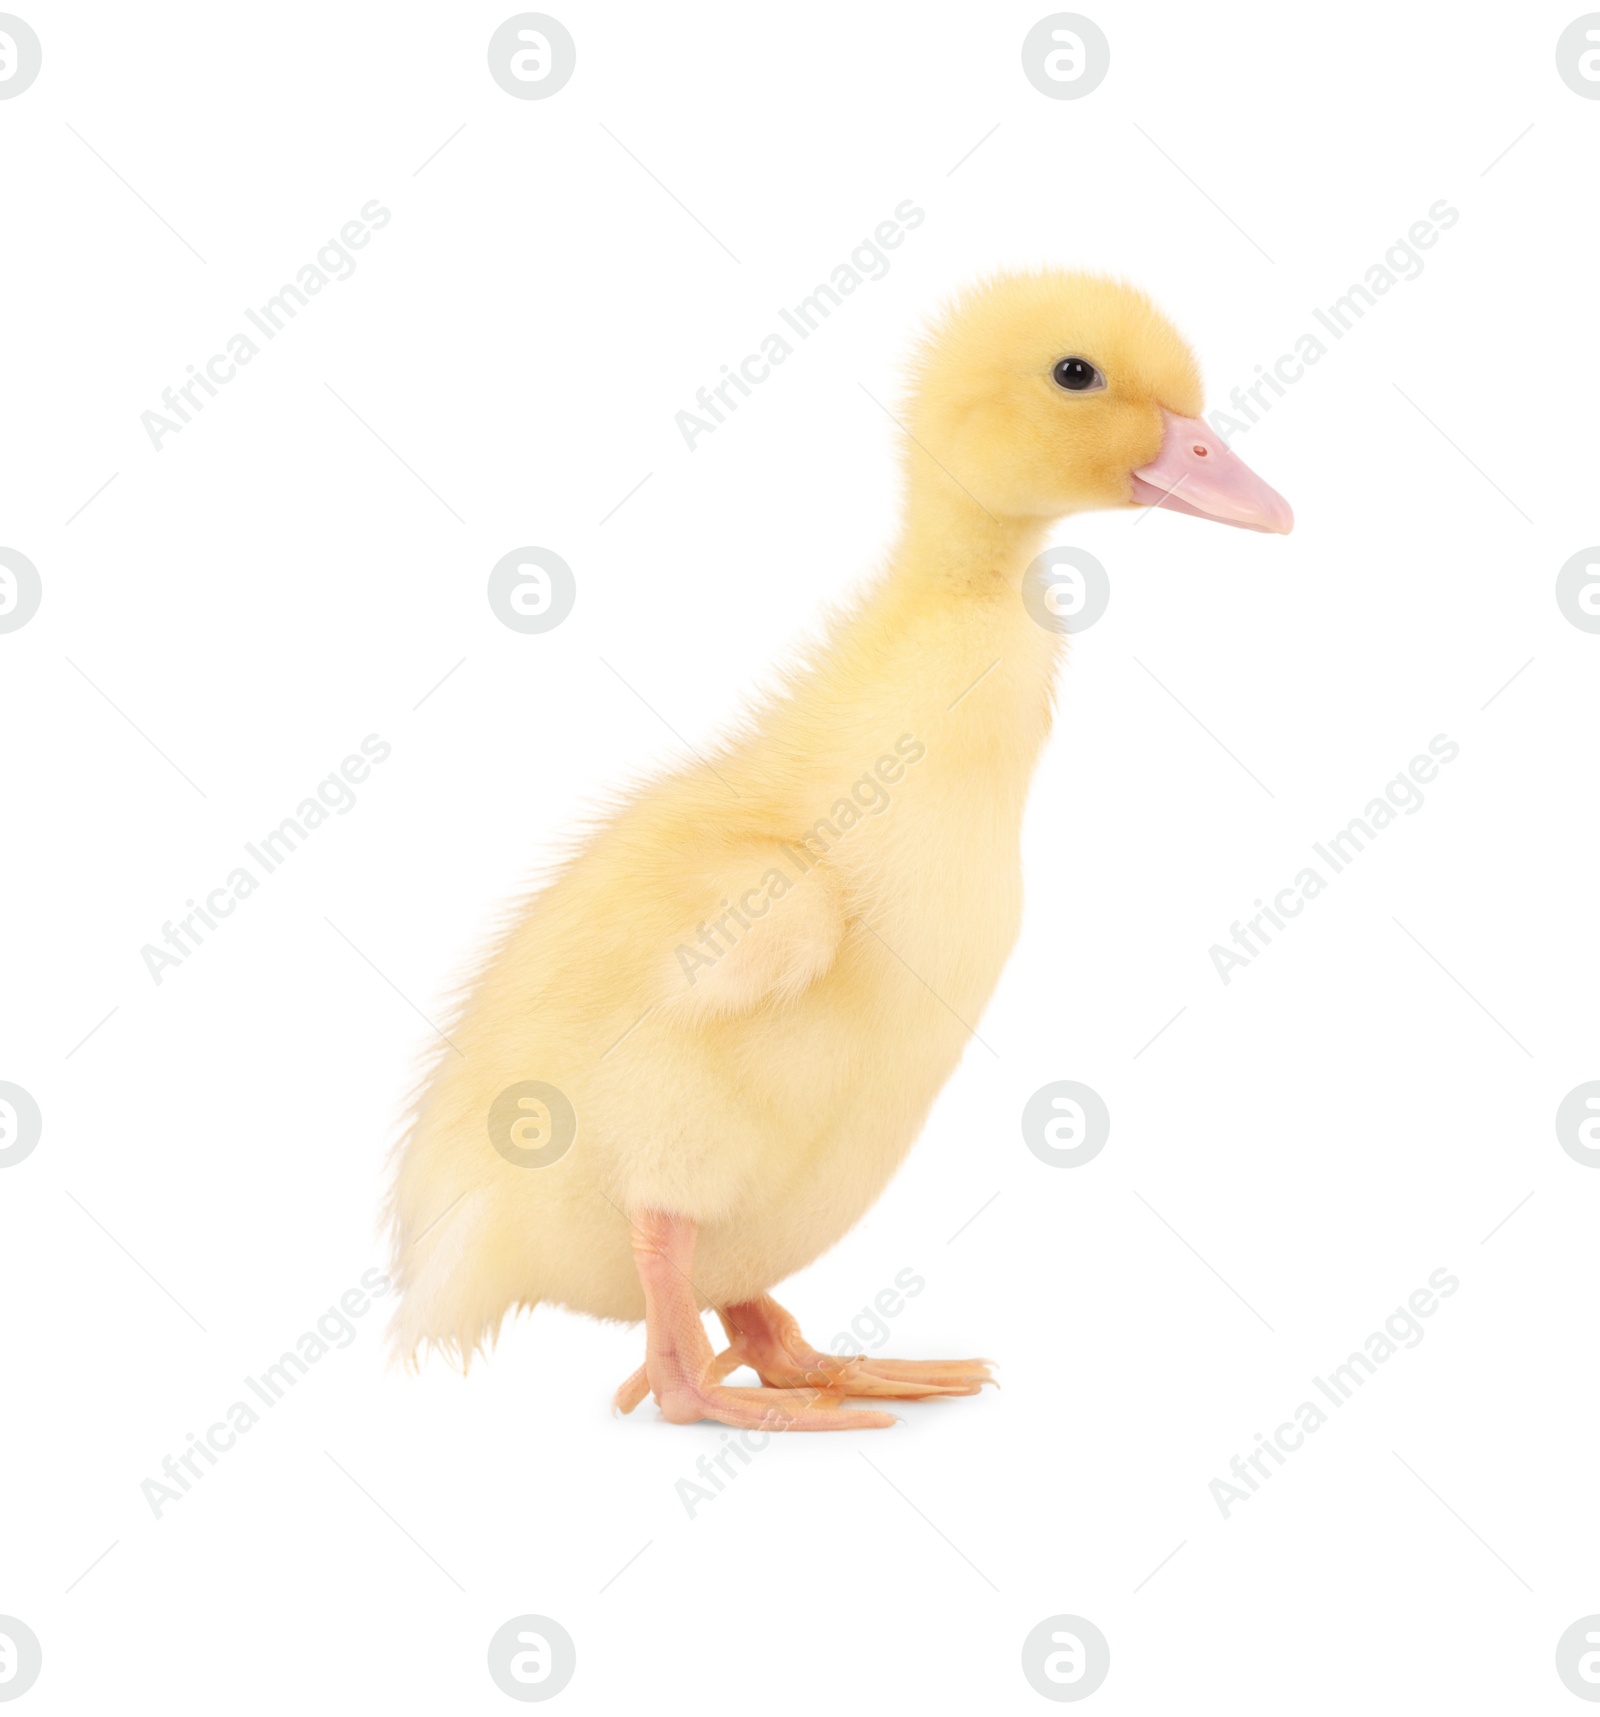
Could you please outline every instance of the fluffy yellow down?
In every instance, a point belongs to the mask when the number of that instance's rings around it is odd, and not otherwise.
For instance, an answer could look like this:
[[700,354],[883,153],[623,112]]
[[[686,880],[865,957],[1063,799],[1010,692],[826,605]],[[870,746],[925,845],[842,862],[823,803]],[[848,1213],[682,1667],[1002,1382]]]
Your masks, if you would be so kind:
[[[401,1302],[392,1335],[404,1358],[433,1345],[465,1362],[513,1308],[549,1301],[600,1317],[636,1320],[644,1314],[626,1213],[651,1208],[688,1215],[701,1225],[694,1282],[709,1304],[741,1303],[765,1292],[837,1241],[879,1197],[964,1050],[1018,933],[1022,904],[1018,833],[1028,781],[1048,731],[1060,638],[1031,620],[1018,592],[1022,573],[1062,513],[1130,504],[1129,474],[1161,446],[1161,409],[1198,416],[1201,384],[1189,348],[1140,292],[1095,276],[1044,272],[995,278],[963,297],[923,342],[905,410],[905,516],[895,551],[858,602],[706,762],[649,782],[603,819],[549,884],[519,906],[463,996],[397,1150],[389,1209]],[[577,1112],[576,1142],[549,1168],[517,1168],[493,1148],[486,1121],[504,1088],[531,1078],[558,1087]],[[1089,355],[1108,378],[1104,391],[1072,398],[1050,381],[1052,365],[1065,354]]]

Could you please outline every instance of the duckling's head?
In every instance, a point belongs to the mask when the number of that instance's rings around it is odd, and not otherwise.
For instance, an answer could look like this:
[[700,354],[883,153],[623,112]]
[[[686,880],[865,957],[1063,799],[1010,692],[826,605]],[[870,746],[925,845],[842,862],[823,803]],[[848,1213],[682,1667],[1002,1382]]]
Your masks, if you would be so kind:
[[921,354],[909,422],[913,472],[925,480],[929,460],[995,518],[1050,519],[1078,511],[1156,505],[1261,531],[1287,533],[1294,522],[1287,502],[1253,473],[1201,418],[1203,391],[1197,364],[1188,344],[1140,290],[1098,275],[1048,270],[997,276],[966,294],[931,333]]

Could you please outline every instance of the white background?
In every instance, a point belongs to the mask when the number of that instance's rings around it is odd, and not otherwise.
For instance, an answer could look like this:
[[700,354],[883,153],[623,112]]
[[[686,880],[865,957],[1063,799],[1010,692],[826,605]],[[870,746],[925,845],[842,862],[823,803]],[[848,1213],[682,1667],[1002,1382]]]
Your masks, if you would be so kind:
[[[513,101],[488,76],[484,49],[504,6],[59,7],[27,1],[45,69],[1,114],[6,322],[2,540],[40,568],[43,606],[0,646],[7,826],[1,1074],[39,1100],[44,1142],[0,1179],[5,1461],[0,1603],[43,1640],[44,1672],[22,1709],[502,1711],[484,1649],[509,1616],[554,1616],[579,1652],[560,1709],[873,1706],[1043,1710],[1018,1661],[1028,1630],[1061,1611],[1091,1618],[1112,1648],[1096,1711],[1566,1711],[1554,1642],[1599,1603],[1594,1445],[1597,1175],[1557,1148],[1554,1108],[1596,1062],[1595,757],[1599,644],[1557,610],[1556,569],[1594,540],[1594,104],[1555,75],[1568,9],[1094,5],[1112,71],[1085,100],[1048,101],[1022,77],[1018,50],[1037,6],[602,7],[552,0],[578,45],[577,75],[551,100]],[[882,1352],[997,1358],[1004,1391],[908,1410],[893,1433],[779,1439],[691,1521],[673,1488],[723,1432],[608,1412],[643,1334],[540,1311],[469,1377],[385,1370],[381,1306],[158,1521],[139,1490],[374,1263],[384,1157],[429,1026],[495,915],[606,788],[698,746],[890,543],[897,497],[890,399],[921,319],[978,272],[1033,261],[1114,270],[1152,291],[1196,344],[1215,404],[1275,359],[1441,197],[1461,211],[1455,229],[1235,447],[1297,510],[1288,540],[1171,516],[1101,515],[1061,528],[1110,570],[1110,612],[1075,644],[1026,823],[1027,920],[992,1008],[903,1172],[855,1233],[780,1292],[822,1346],[906,1267],[925,1278]],[[1262,957],[1223,986],[1206,952],[1442,732],[1461,757]],[[158,988],[139,953],[372,732],[394,747],[360,793]],[[672,421],[908,196],[927,219],[868,284],[692,454]],[[139,420],[375,196],[394,216],[337,282],[157,454]],[[1228,1521],[1207,1488],[1440,1266],[1461,1290]],[[575,569],[578,605],[559,631],[519,637],[488,610],[487,570],[519,543],[551,547]],[[1081,1170],[1042,1165],[1017,1126],[1027,1096],[1061,1077],[1090,1083],[1111,1107],[1111,1145]]]

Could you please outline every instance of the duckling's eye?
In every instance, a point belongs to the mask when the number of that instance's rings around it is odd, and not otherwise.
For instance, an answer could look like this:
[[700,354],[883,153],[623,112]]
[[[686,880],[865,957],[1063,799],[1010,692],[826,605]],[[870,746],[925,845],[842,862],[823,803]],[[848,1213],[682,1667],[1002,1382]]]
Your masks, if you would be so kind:
[[1103,389],[1107,386],[1104,375],[1092,364],[1082,357],[1067,357],[1059,361],[1053,369],[1052,376],[1057,385],[1068,391],[1081,392]]

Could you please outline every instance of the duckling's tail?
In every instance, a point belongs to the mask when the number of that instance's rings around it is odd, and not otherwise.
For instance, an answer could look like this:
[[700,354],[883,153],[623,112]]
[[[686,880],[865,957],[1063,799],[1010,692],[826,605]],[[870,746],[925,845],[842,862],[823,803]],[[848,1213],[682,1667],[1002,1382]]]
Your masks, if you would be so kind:
[[437,1351],[465,1374],[475,1353],[493,1345],[509,1304],[480,1266],[485,1254],[490,1204],[486,1189],[470,1187],[445,1200],[435,1214],[423,1221],[402,1207],[398,1186],[389,1211],[392,1246],[391,1276],[399,1299],[389,1329],[391,1361],[415,1372],[425,1351]]

